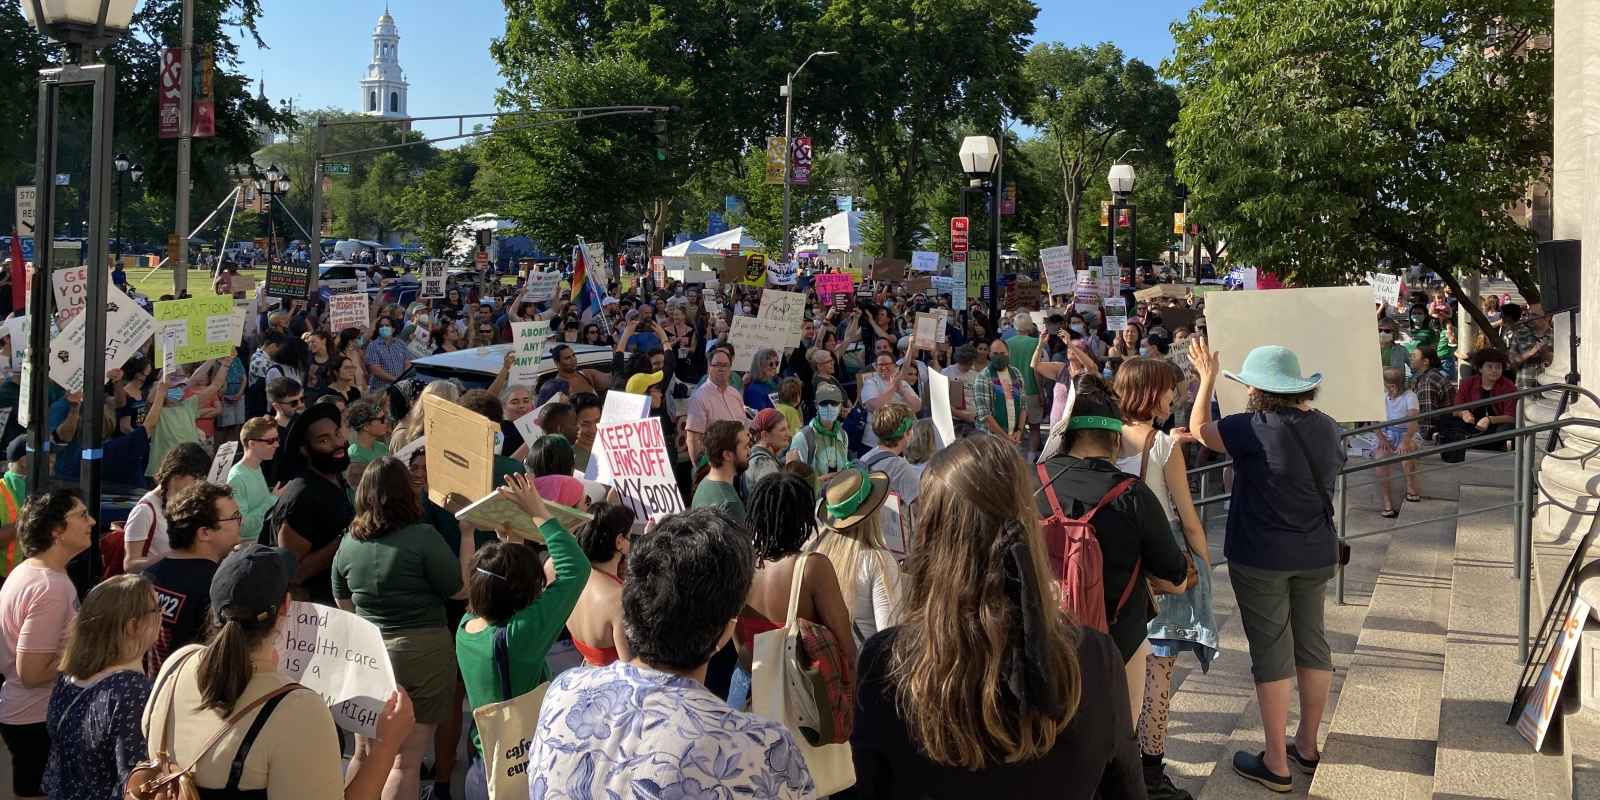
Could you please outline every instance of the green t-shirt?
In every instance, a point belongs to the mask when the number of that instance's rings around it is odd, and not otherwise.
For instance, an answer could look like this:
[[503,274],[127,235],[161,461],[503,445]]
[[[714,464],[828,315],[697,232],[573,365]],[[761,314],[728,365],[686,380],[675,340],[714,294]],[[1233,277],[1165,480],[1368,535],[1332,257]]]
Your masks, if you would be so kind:
[[344,536],[335,555],[331,569],[333,596],[337,599],[352,599],[357,614],[377,625],[385,636],[407,630],[446,626],[445,600],[461,590],[462,583],[457,553],[448,548],[438,532],[426,522],[416,522],[377,538],[363,541],[352,535]]
[[1025,396],[1036,396],[1038,392],[1035,374],[1031,366],[1031,362],[1039,342],[1038,338],[1018,334],[1006,340],[1009,353],[1010,366],[1022,375]]
[[[552,519],[540,526],[556,576],[529,606],[515,613],[506,624],[511,671],[510,682],[513,697],[525,694],[552,677],[545,656],[564,626],[590,577],[590,563],[574,537],[558,522]],[[476,633],[468,632],[466,625],[477,617],[469,613],[463,619],[455,638],[457,660],[470,707],[475,708],[509,699],[501,696],[500,679],[493,657],[495,628],[491,625]],[[473,745],[482,754],[478,731],[474,728],[471,735]],[[487,575],[479,578],[495,581]]]
[[154,477],[164,456],[179,444],[189,442],[199,443],[202,437],[196,425],[198,401],[194,396],[178,402],[164,401],[157,424],[151,438],[150,458],[146,473],[146,477]]
[[240,539],[247,543],[257,541],[266,517],[277,500],[266,485],[262,470],[258,467],[251,467],[241,460],[232,466],[227,476],[227,483],[232,489],[232,496],[238,505],[242,516],[240,527]]
[[387,444],[381,440],[375,440],[372,448],[363,448],[357,440],[353,440],[348,444],[347,452],[351,462],[357,464],[363,464],[370,463],[389,454],[390,450]]
[[720,508],[736,519],[742,521],[747,518],[745,506],[735,487],[731,484],[706,478],[701,481],[694,494],[691,505],[692,509],[711,507]]

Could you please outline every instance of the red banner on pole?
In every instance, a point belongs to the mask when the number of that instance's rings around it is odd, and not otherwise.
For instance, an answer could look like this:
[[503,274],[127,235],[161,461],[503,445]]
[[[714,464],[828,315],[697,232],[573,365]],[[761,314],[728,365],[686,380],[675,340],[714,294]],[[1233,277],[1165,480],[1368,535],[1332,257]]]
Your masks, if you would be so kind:
[[[158,136],[162,139],[171,139],[180,137],[181,79],[181,48],[173,47],[162,50],[158,104]],[[208,54],[193,60],[193,104],[191,118],[191,137],[196,138],[215,137],[214,55]]]
[[969,244],[969,217],[951,217],[950,228],[951,250],[951,262],[956,263],[966,263]]
[[808,185],[812,166],[812,145],[810,137],[795,137],[791,157],[791,185]]
[[158,124],[159,138],[164,139],[178,138],[180,132],[181,84],[181,48],[167,48],[162,51],[158,98]]

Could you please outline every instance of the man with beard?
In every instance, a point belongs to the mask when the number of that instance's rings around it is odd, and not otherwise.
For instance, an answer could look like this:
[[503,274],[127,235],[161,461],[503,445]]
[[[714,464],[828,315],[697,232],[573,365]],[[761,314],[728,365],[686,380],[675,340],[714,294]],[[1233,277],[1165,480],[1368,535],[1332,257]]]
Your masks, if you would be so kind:
[[742,522],[746,519],[746,509],[736,488],[739,476],[748,464],[750,452],[749,436],[743,424],[732,420],[721,420],[711,423],[704,439],[710,469],[695,490],[691,508],[716,507]]
[[330,568],[340,540],[354,516],[349,487],[343,476],[350,463],[339,410],[331,404],[316,404],[295,418],[277,457],[278,480],[290,479],[272,512],[269,528],[275,535],[275,543],[293,553],[298,558],[298,568],[290,584],[295,597],[333,606]]

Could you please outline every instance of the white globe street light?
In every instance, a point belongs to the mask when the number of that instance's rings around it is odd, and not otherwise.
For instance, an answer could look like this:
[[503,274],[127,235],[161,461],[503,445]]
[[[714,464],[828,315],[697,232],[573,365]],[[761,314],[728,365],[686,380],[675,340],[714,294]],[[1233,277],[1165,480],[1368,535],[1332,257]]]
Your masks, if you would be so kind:
[[94,49],[112,44],[127,31],[137,0],[21,0],[22,11],[27,22],[40,33],[63,43]]
[[994,137],[984,136],[968,136],[963,140],[959,153],[962,169],[971,179],[980,180],[993,174],[998,163],[1000,155],[998,146]]

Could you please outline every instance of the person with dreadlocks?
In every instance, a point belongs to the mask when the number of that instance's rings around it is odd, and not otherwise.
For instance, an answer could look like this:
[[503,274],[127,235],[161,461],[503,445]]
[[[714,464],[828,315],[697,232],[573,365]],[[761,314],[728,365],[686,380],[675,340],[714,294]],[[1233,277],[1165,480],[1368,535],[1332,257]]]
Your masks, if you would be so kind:
[[756,635],[784,627],[793,580],[801,581],[797,617],[824,626],[837,642],[846,664],[855,664],[856,654],[849,613],[832,564],[826,556],[815,552],[808,554],[803,572],[796,569],[803,548],[815,532],[815,493],[808,480],[783,470],[759,480],[750,492],[746,505],[756,564],[747,604],[736,623],[735,640],[739,658],[729,695],[730,705],[743,710],[748,702],[753,645]]

